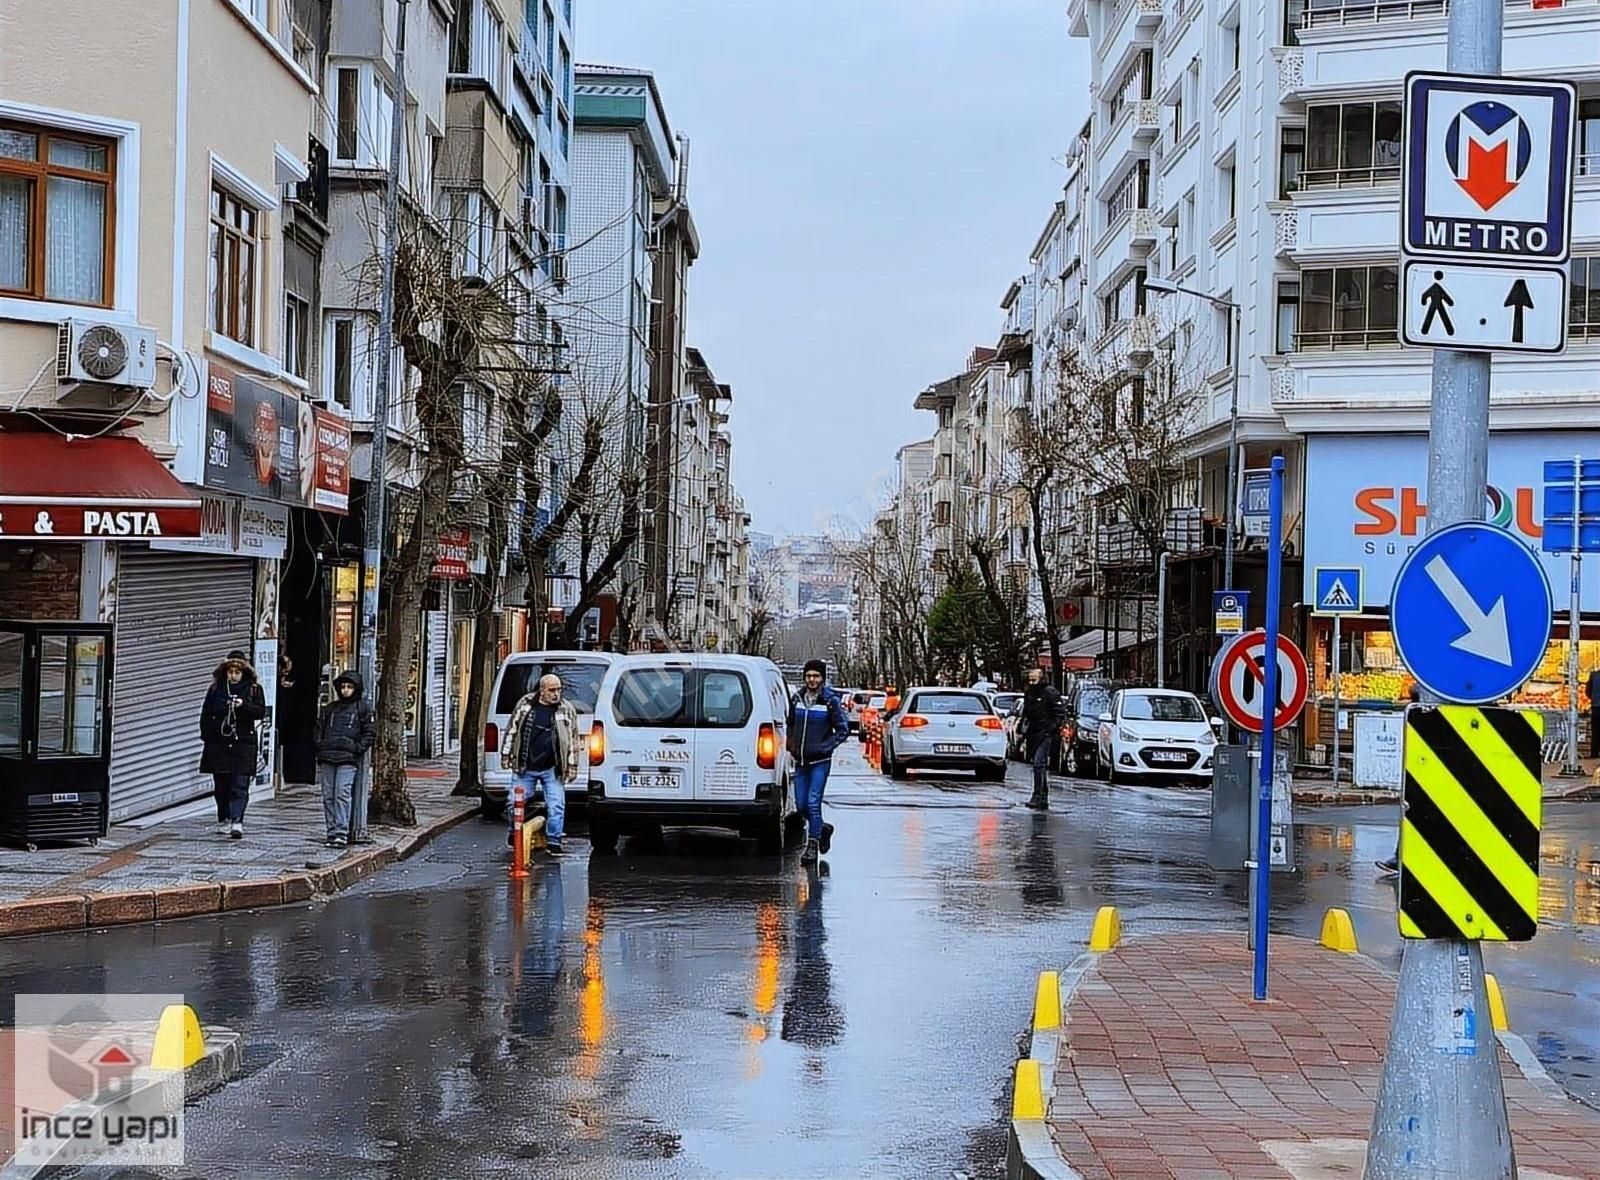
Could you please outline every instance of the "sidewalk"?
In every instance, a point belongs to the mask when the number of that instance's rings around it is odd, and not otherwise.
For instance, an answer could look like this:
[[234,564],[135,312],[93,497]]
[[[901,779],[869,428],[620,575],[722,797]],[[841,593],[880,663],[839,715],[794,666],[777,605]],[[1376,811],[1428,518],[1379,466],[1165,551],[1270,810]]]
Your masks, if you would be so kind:
[[[1058,1156],[1050,1169],[1019,1173],[1098,1180],[1233,1180],[1240,1177],[1322,1180],[1361,1174],[1396,985],[1391,975],[1363,956],[1338,954],[1306,940],[1274,935],[1271,947],[1271,1002],[1258,1005],[1251,998],[1251,957],[1241,933],[1140,936],[1101,956],[1088,956],[1075,983],[1064,972],[1062,1025],[1053,1078],[1046,1080],[1048,1130]],[[1502,1046],[1501,1061],[1519,1167],[1525,1180],[1542,1173],[1579,1180],[1600,1178],[1600,1114],[1569,1100],[1537,1067],[1526,1077]]]
[[418,823],[409,829],[375,825],[368,830],[376,844],[337,851],[326,847],[321,793],[315,786],[285,787],[276,798],[251,802],[243,841],[219,837],[210,807],[145,828],[117,824],[99,844],[44,848],[36,852],[7,849],[0,859],[0,936],[129,923],[298,902],[343,889],[413,850],[477,812],[478,799],[450,796],[457,778],[454,760],[412,761],[407,770]]

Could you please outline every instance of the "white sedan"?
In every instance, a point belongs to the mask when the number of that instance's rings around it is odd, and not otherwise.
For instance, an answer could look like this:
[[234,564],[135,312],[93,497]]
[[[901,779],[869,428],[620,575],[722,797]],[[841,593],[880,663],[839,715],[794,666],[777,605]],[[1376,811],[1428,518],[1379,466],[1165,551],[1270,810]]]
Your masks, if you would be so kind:
[[973,770],[980,780],[1001,781],[1005,778],[1007,740],[1002,721],[986,692],[955,688],[921,687],[910,690],[901,709],[885,718],[882,760],[883,771],[895,780],[905,780],[910,769]]
[[1123,689],[1113,696],[1108,712],[1100,714],[1098,749],[1100,765],[1107,768],[1112,782],[1141,778],[1173,778],[1203,782],[1211,778],[1220,720],[1209,719],[1199,699],[1191,693],[1164,689]]

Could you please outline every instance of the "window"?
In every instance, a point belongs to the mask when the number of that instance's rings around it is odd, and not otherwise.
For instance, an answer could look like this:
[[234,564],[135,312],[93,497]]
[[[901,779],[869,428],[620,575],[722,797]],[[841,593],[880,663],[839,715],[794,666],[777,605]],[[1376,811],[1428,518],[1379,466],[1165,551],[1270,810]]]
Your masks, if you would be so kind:
[[1232,222],[1237,216],[1237,190],[1236,165],[1231,161],[1219,169],[1219,207],[1226,210],[1226,220]]
[[1579,174],[1586,176],[1600,175],[1600,99],[1581,99],[1578,105],[1577,164]]
[[1108,227],[1135,209],[1144,209],[1148,207],[1149,161],[1141,158],[1127,174],[1106,203]]
[[1143,425],[1145,419],[1146,397],[1146,386],[1145,377],[1137,376],[1130,381],[1130,406],[1131,424],[1135,426]]
[[1174,722],[1193,722],[1204,723],[1206,719],[1198,700],[1190,695],[1121,693],[1119,697],[1121,718],[1127,720],[1148,720]]
[[544,42],[546,54],[545,62],[547,74],[555,75],[555,46],[556,40],[554,16],[548,5],[544,11]]
[[0,123],[0,293],[95,306],[110,306],[112,294],[113,215],[116,150],[112,140],[23,124]]
[[463,421],[463,439],[467,455],[483,454],[487,449],[490,413],[488,394],[479,384],[469,383],[462,389]]
[[1230,42],[1231,62],[1232,71],[1236,73],[1242,68],[1241,26],[1237,23],[1227,29],[1227,34]]
[[1401,156],[1402,107],[1400,102],[1368,102],[1331,105],[1314,105],[1308,108],[1303,180],[1304,187],[1366,187],[1398,181]]
[[286,291],[283,329],[284,345],[283,367],[291,374],[305,380],[308,373],[308,340],[311,317],[311,304],[300,296]]
[[560,48],[560,81],[563,99],[569,111],[572,105],[572,83],[573,77],[570,52],[564,41]]
[[336,72],[336,113],[335,156],[341,160],[356,160],[358,155],[358,122],[360,70],[341,66]]
[[1186,129],[1185,120],[1185,96],[1181,85],[1174,99],[1171,133],[1172,141],[1175,145],[1181,140]]
[[1191,190],[1183,199],[1179,225],[1182,252],[1185,259],[1192,257],[1195,252],[1197,224],[1197,200],[1195,192]]
[[553,131],[554,125],[554,100],[552,88],[548,82],[542,82],[541,87],[541,101],[543,109],[543,116],[546,129]]
[[1117,419],[1117,406],[1119,391],[1116,386],[1108,384],[1101,392],[1100,419],[1100,428],[1103,436],[1110,436],[1115,432]]
[[441,191],[438,198],[439,216],[446,222],[461,275],[492,276],[500,272],[499,235],[499,214],[491,202],[480,192],[456,189]]
[[1279,282],[1277,287],[1275,353],[1286,354],[1294,350],[1299,321],[1300,285],[1295,282]]
[[1138,101],[1151,99],[1153,91],[1153,50],[1146,48],[1141,50],[1133,62],[1112,89],[1112,93],[1107,105],[1107,123],[1114,127],[1130,105]]
[[482,78],[497,93],[501,91],[503,83],[505,30],[503,22],[494,9],[482,0],[458,0],[450,33],[449,72]]
[[465,74],[471,72],[473,39],[472,32],[475,5],[474,0],[460,0],[456,7],[450,31],[449,68],[451,73]]
[[1397,342],[1396,328],[1398,277],[1395,265],[1378,265],[1305,270],[1301,273],[1299,327],[1296,339],[1296,351],[1349,348],[1393,347]]
[[1574,256],[1571,261],[1571,283],[1569,301],[1569,338],[1600,341],[1600,255],[1586,256]]
[[1223,356],[1222,367],[1231,369],[1234,359],[1234,342],[1233,319],[1234,314],[1231,308],[1219,307],[1213,310],[1218,323],[1218,336],[1222,342]]
[[700,713],[698,727],[703,728],[743,728],[750,718],[752,705],[748,682],[742,673],[726,669],[707,669],[700,673]]
[[906,711],[910,713],[942,715],[960,715],[967,716],[992,714],[993,710],[985,699],[974,693],[941,692],[937,693],[918,693],[910,703]]
[[258,212],[214,182],[211,191],[210,212],[208,328],[248,346],[255,345],[255,307],[258,271]]
[[1308,0],[1284,0],[1284,18],[1282,32],[1282,42],[1284,46],[1293,47],[1299,44],[1299,31],[1303,23]]
[[1279,176],[1279,199],[1286,199],[1300,187],[1300,176],[1304,166],[1306,133],[1304,128],[1294,127],[1284,127],[1280,133]]
[[654,668],[625,672],[618,681],[613,698],[614,719],[618,725],[643,727],[684,726],[690,723],[688,704],[688,686],[691,670],[684,668]]
[[355,325],[352,318],[340,317],[332,320],[331,371],[330,397],[333,401],[347,410],[353,410],[354,356],[354,335]]
[[594,713],[601,683],[607,668],[607,664],[576,661],[534,661],[508,660],[503,666],[494,712],[502,714],[511,714],[523,696],[534,690],[539,679],[546,675],[556,675],[562,680],[562,697],[581,713]]

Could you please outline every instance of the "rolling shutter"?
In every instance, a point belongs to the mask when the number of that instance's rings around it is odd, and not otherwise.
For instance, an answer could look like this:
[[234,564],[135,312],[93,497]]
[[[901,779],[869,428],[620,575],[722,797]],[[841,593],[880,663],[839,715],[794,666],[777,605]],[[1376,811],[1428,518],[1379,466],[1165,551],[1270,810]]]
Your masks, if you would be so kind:
[[251,650],[254,580],[252,559],[147,550],[124,546],[119,551],[110,801],[110,820],[117,822],[210,794],[212,780],[198,770],[202,750],[198,716],[215,668],[231,649]]

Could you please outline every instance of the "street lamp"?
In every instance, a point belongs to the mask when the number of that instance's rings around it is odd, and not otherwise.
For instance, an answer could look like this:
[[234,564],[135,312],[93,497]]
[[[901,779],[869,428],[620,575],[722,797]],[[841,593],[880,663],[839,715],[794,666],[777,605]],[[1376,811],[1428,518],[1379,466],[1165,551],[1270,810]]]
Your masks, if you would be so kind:
[[1166,280],[1152,278],[1145,281],[1145,290],[1166,294],[1185,294],[1194,296],[1230,311],[1231,355],[1231,382],[1227,479],[1227,493],[1228,502],[1225,526],[1225,554],[1224,589],[1236,589],[1233,582],[1235,522],[1239,499],[1238,476],[1238,427],[1241,326],[1241,307],[1237,302],[1189,288]]

